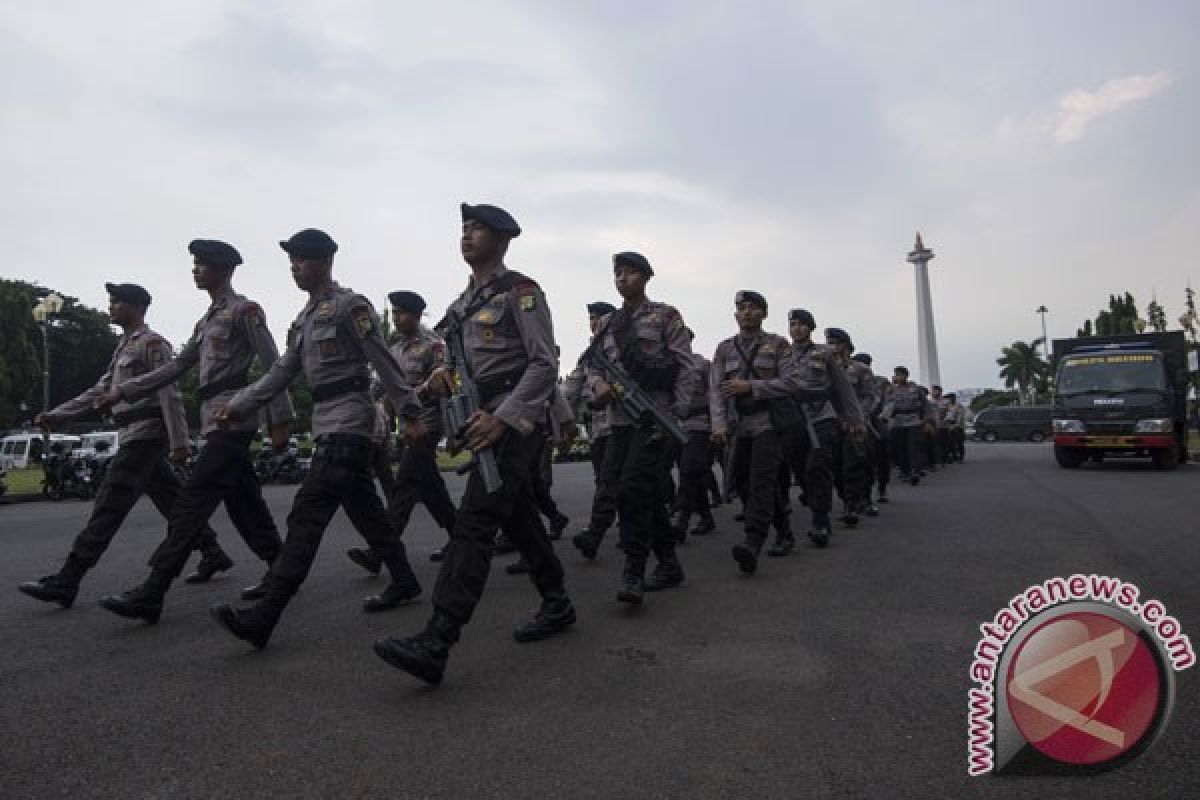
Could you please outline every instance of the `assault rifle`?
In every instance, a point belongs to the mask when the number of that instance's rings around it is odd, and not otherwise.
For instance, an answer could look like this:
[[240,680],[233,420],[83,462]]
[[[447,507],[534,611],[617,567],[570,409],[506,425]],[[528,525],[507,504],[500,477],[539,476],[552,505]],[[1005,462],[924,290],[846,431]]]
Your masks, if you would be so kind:
[[[456,312],[449,312],[440,327],[449,348],[451,363],[455,371],[454,391],[447,400],[446,412],[450,436],[459,448],[465,447],[468,422],[476,411],[481,410],[481,400],[477,385],[470,373],[462,337],[462,320]],[[471,462],[461,472],[474,468],[478,470],[488,494],[492,494],[501,488],[502,482],[493,448],[490,447],[472,452]]]
[[588,363],[602,372],[605,381],[612,389],[616,401],[627,416],[636,421],[651,420],[683,444],[687,444],[688,436],[679,421],[672,415],[663,411],[645,391],[624,369],[605,354],[601,345],[604,335],[597,335],[579,360]]

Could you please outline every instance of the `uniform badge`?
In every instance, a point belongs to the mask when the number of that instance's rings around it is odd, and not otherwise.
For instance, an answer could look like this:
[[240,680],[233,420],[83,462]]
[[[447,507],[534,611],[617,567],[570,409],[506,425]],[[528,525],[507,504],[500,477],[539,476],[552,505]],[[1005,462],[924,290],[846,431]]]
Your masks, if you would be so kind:
[[318,306],[318,318],[330,318],[333,314],[333,307],[331,302],[327,301],[321,301]]
[[233,317],[232,311],[226,310],[221,310],[215,315],[218,320],[227,322],[232,321]]
[[365,338],[370,335],[374,328],[373,322],[369,313],[365,310],[359,310],[354,315],[355,326],[360,337]]
[[485,308],[478,312],[475,318],[477,322],[487,325],[493,324],[496,320],[498,315],[494,309]]
[[324,357],[330,357],[337,356],[339,352],[338,344],[336,340],[324,340],[320,342],[320,354]]
[[529,312],[535,310],[537,306],[537,299],[535,294],[527,294],[519,296],[519,304],[522,311]]
[[156,345],[148,348],[148,359],[152,367],[155,367],[165,362],[166,358],[164,348]]
[[495,329],[488,327],[481,329],[481,340],[485,343],[491,343],[495,341],[496,337]]

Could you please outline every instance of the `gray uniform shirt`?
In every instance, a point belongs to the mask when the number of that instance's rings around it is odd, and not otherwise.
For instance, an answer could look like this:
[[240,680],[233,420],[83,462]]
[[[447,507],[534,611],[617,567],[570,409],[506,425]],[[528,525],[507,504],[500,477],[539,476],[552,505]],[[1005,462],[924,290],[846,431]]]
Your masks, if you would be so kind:
[[[95,385],[49,412],[51,418],[71,419],[93,411],[95,400],[115,386],[121,386],[132,379],[160,368],[171,359],[172,350],[168,342],[145,325],[122,336],[118,343],[108,368]],[[176,386],[164,385],[157,392],[133,401],[124,398],[112,407],[111,412],[115,418],[131,412],[143,412],[149,409],[159,409],[160,415],[153,419],[142,420],[118,426],[120,443],[147,440],[160,440],[166,437],[172,450],[190,446],[184,408],[180,392]]]
[[[482,383],[520,375],[513,387],[485,399],[484,407],[520,434],[528,435],[545,419],[547,403],[556,385],[558,369],[551,314],[544,295],[537,283],[523,274],[502,266],[486,282],[477,286],[473,275],[466,289],[447,310],[461,316],[468,307],[487,299],[463,324],[464,349],[470,371],[476,381]],[[512,274],[511,285],[506,289],[496,283],[507,274]]]
[[800,371],[802,387],[809,389],[824,390],[829,393],[830,399],[803,403],[809,421],[814,424],[822,421],[840,418],[848,424],[863,424],[862,411],[844,370],[838,361],[833,349],[826,345],[818,344],[810,340],[804,344],[793,344],[793,354]]
[[564,380],[561,389],[567,402],[572,408],[576,408],[581,402],[587,407],[588,429],[590,439],[593,440],[607,436],[612,432],[608,420],[607,408],[597,405],[593,389],[588,380],[588,375],[586,367],[582,365],[578,365]]
[[[632,312],[631,321],[638,346],[645,353],[653,356],[668,351],[680,368],[672,389],[653,390],[642,387],[654,402],[667,412],[683,417],[689,401],[694,381],[691,346],[682,317],[675,307],[647,299]],[[613,332],[609,329],[613,314],[608,314],[601,323],[604,334],[600,345],[608,358],[619,364],[628,371],[629,365],[622,362],[620,350]],[[624,412],[618,403],[613,402],[607,409],[609,427],[628,427],[635,423]],[[603,377],[599,370],[589,368],[588,384],[592,390]]]
[[229,407],[242,415],[248,415],[281,392],[303,371],[312,389],[349,379],[358,379],[364,388],[315,403],[312,417],[313,435],[350,434],[371,438],[375,422],[375,405],[370,395],[368,364],[374,368],[395,408],[403,410],[417,404],[415,392],[408,386],[382,338],[377,315],[366,298],[334,283],[325,293],[311,299],[289,328],[287,350],[257,382],[239,391],[229,402]]
[[[750,337],[741,333],[721,342],[716,349],[710,368],[709,391],[709,406],[712,422],[712,430],[717,433],[729,433],[732,409],[736,407],[735,399],[721,397],[720,385],[724,380],[739,379],[749,380],[752,390],[749,400],[766,400],[786,397],[798,391],[799,375],[790,344],[784,337],[760,331]],[[772,429],[769,410],[765,409],[736,417],[736,436],[741,437],[752,437]],[[747,356],[752,356],[753,370],[749,369],[738,350],[739,344]]]
[[[434,370],[445,364],[445,342],[431,331],[420,327],[413,336],[402,336],[391,346],[391,352],[400,369],[406,383],[411,386],[417,386],[427,380]],[[419,420],[434,439],[440,440],[443,433],[443,422],[440,404],[435,397],[416,407],[412,407],[405,413],[398,414],[403,422],[412,419]]]
[[[206,313],[196,325],[192,336],[173,360],[159,368],[121,384],[117,387],[123,398],[135,400],[176,381],[195,365],[199,364],[198,385],[202,388],[227,380],[244,380],[254,359],[258,357],[264,370],[276,362],[279,355],[274,339],[267,327],[264,315],[259,305],[236,293],[229,292],[213,302]],[[220,392],[203,401],[201,408],[202,433],[206,434],[217,428],[213,415],[233,396],[237,386]],[[267,407],[270,424],[286,423],[294,418],[292,404],[286,392],[280,392]],[[238,421],[230,426],[232,430],[253,431],[258,427],[258,421],[252,416]]]
[[910,381],[901,386],[893,383],[889,400],[884,413],[890,420],[891,425],[895,427],[915,427],[921,425],[927,419],[928,405],[925,399],[921,397],[921,387]]
[[879,405],[879,386],[871,369],[863,363],[851,360],[845,366],[847,379],[858,401],[860,409],[865,416],[871,416]]
[[691,393],[687,408],[687,414],[682,421],[685,429],[690,432],[711,432],[712,428],[709,395],[711,362],[700,353],[693,353],[692,362],[693,379],[691,385]]

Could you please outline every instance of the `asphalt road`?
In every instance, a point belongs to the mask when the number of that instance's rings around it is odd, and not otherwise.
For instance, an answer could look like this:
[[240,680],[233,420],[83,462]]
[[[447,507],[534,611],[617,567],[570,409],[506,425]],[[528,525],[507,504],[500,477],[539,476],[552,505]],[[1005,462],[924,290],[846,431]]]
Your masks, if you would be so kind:
[[[685,588],[648,597],[645,608],[632,613],[614,601],[620,563],[608,542],[596,564],[584,563],[565,541],[559,545],[580,617],[574,632],[532,646],[513,643],[510,625],[537,605],[528,581],[503,574],[499,557],[484,600],[453,655],[445,684],[432,691],[381,662],[370,649],[374,637],[418,630],[431,610],[428,603],[371,617],[359,611],[360,598],[383,587],[343,557],[359,540],[342,513],[336,517],[308,582],[289,608],[268,649],[256,653],[211,622],[206,610],[257,579],[261,570],[220,511],[214,522],[238,564],[232,572],[203,587],[177,586],[158,626],[129,623],[96,607],[97,598],[137,582],[164,525],[147,502],[138,506],[99,566],[88,576],[73,610],[50,608],[15,592],[15,584],[56,570],[88,510],[82,503],[0,505],[0,798],[103,798],[874,797],[1182,798],[1199,796],[1200,668],[1179,673],[1175,711],[1162,741],[1122,769],[1086,779],[966,777],[967,672],[981,624],[1024,587],[1056,575],[1093,572],[1122,577],[1161,599],[1200,646],[1199,467],[1164,473],[1126,464],[1069,472],[1054,467],[1047,445],[971,444],[967,464],[942,471],[915,489],[897,486],[883,516],[857,531],[840,531],[824,552],[806,545],[787,560],[767,560],[754,579],[741,578],[728,553],[737,531],[728,506],[718,510],[719,531],[682,549],[689,580]],[[587,465],[559,467],[555,493],[577,529],[591,497]],[[422,580],[431,587],[435,571],[426,558],[441,536],[421,510],[405,536]],[[268,488],[269,503],[282,521],[292,490]]]

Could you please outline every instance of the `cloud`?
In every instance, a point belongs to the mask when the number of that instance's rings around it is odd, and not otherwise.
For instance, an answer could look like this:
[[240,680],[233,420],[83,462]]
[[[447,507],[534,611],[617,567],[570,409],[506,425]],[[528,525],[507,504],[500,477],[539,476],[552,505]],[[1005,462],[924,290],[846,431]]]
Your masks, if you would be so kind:
[[1059,109],[1053,133],[1054,140],[1060,144],[1066,144],[1080,139],[1090,124],[1099,117],[1116,112],[1132,103],[1150,98],[1164,91],[1172,82],[1172,76],[1164,70],[1150,75],[1135,75],[1108,81],[1093,93],[1078,88],[1059,98]]

